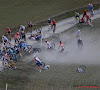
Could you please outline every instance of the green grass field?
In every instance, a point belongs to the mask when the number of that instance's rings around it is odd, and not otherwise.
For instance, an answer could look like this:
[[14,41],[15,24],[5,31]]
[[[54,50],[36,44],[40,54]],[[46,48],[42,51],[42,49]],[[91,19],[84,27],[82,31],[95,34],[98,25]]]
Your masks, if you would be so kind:
[[5,29],[8,25],[11,28],[16,27],[22,24],[25,25],[31,20],[33,23],[38,22],[42,20],[46,19],[50,17],[65,11],[76,8],[81,7],[85,5],[89,5],[87,4],[90,3],[99,2],[99,0],[79,0],[81,1],[77,0],[14,0],[16,1],[12,0],[0,0],[0,32],[1,30],[0,37],[5,31]]

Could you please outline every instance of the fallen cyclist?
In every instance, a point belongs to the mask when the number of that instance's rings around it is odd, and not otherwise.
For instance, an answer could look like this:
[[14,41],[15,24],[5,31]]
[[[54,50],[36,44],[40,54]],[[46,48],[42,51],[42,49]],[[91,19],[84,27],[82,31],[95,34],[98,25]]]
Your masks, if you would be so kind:
[[11,59],[7,67],[9,70],[15,70],[16,68],[15,64]]
[[33,34],[33,32],[29,38],[28,36],[29,39],[39,41],[41,39],[42,35],[40,33],[36,34]]

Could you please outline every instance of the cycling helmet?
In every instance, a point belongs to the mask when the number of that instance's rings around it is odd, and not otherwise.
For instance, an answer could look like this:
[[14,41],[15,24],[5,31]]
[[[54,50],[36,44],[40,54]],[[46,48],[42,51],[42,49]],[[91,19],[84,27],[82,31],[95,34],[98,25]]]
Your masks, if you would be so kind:
[[8,29],[9,29],[9,27],[5,27]]
[[44,41],[47,42],[47,40]]
[[4,38],[4,35],[1,37]]
[[78,30],[79,32],[81,31],[79,30]]
[[19,34],[19,32],[16,33]]
[[50,18],[47,19],[50,20]]

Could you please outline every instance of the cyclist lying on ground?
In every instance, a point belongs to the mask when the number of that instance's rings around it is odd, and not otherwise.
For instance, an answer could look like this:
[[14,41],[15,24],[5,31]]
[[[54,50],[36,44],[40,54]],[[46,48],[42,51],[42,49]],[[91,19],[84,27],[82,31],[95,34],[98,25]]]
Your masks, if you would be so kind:
[[39,33],[37,34],[31,34],[31,36],[27,38],[30,38],[28,39],[39,41],[41,38],[41,34]]
[[15,70],[16,68],[15,63],[11,60],[10,59],[8,66],[7,66],[9,70]]

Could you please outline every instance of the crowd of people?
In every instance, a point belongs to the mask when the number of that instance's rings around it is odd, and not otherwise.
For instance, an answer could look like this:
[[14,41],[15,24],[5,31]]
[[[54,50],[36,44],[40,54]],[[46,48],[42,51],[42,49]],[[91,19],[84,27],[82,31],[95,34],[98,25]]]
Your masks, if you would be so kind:
[[93,5],[89,3],[88,6],[88,11],[92,14],[88,15],[90,14],[88,14],[86,8],[83,12],[83,16],[81,18],[80,15],[78,12],[75,12],[75,15],[76,23],[79,24],[81,23],[86,24],[92,25],[91,16],[90,15],[94,15],[94,13],[93,9],[94,9]]

